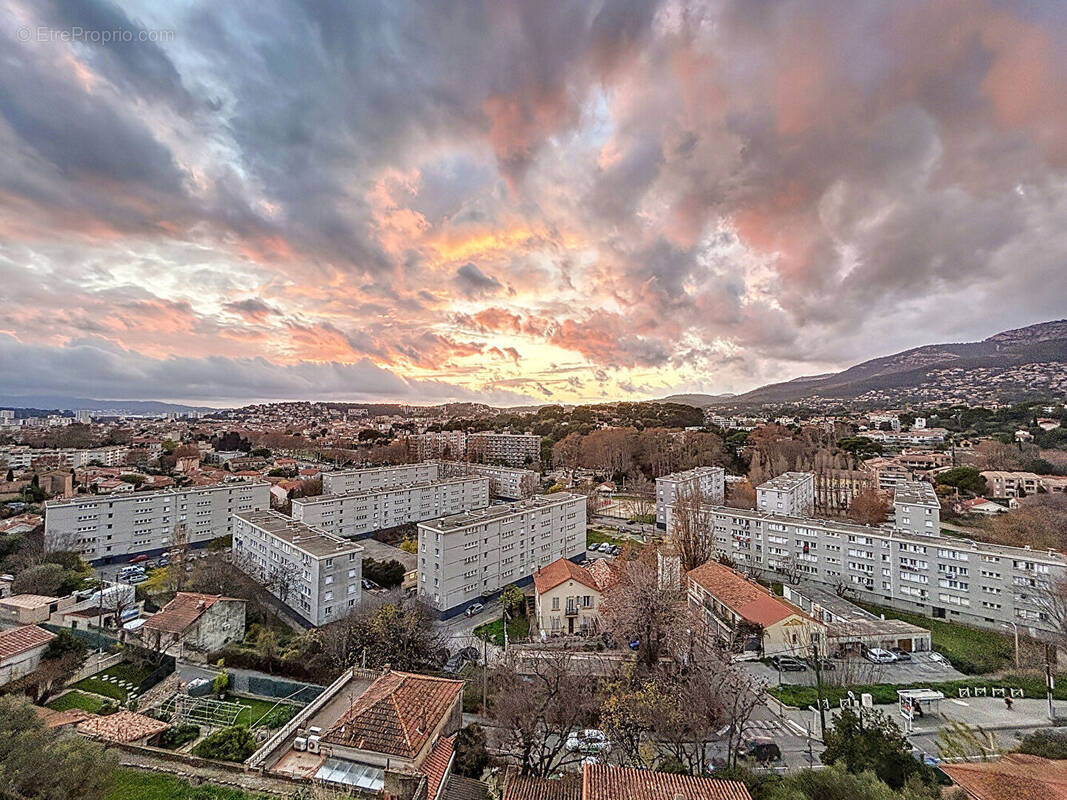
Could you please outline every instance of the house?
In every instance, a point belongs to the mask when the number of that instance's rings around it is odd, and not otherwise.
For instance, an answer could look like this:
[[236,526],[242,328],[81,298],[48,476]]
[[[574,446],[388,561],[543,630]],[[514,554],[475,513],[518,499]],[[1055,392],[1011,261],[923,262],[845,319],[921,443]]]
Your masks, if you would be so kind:
[[47,622],[52,614],[69,608],[75,604],[74,595],[62,598],[24,593],[13,595],[0,599],[0,623],[4,623],[24,625]]
[[25,513],[0,521],[0,535],[10,535],[30,533],[35,529],[43,524],[44,520],[40,515]]
[[586,763],[580,776],[567,776],[557,779],[522,776],[512,772],[508,773],[501,800],[752,800],[743,782],[697,776],[674,774],[621,766]]
[[0,687],[36,670],[49,643],[55,638],[54,634],[36,625],[25,625],[0,632]]
[[536,621],[542,636],[593,632],[599,629],[598,611],[603,587],[589,570],[564,558],[559,559],[537,570],[533,575]]
[[175,643],[192,650],[207,653],[218,650],[228,643],[242,639],[245,632],[246,600],[216,595],[185,592],[179,592],[162,610],[148,619],[142,629],[142,636],[163,650]]
[[1061,427],[1061,423],[1058,419],[1050,418],[1039,418],[1037,421],[1037,426],[1045,431],[1049,431],[1057,429]]
[[349,669],[246,762],[250,766],[295,779],[312,779],[349,791],[384,792],[404,798],[423,797],[427,800],[440,800],[449,781],[456,733],[462,725],[462,698],[464,681],[396,671],[386,667],[380,673],[356,668]]
[[825,654],[826,626],[789,601],[775,595],[755,581],[747,578],[725,565],[713,560],[691,570],[687,575],[687,594],[690,608],[702,614],[710,635],[715,635],[732,643],[743,644],[748,649],[757,649],[765,656],[788,654],[808,656],[816,645]]
[[1051,760],[1029,754],[1013,753],[1006,755],[995,761],[951,764],[941,764],[940,769],[972,800],[1067,800],[1067,760]]
[[[960,514],[978,514],[990,516],[1008,512],[1009,508],[982,497],[977,497],[954,504],[956,512]],[[1011,502],[1016,502],[1013,497]]]

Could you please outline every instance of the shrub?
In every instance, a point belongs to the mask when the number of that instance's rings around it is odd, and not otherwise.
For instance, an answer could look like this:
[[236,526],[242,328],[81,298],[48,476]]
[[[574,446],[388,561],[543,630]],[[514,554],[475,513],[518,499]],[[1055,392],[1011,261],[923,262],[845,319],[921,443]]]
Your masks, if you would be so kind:
[[455,740],[454,771],[460,775],[476,779],[480,779],[489,761],[485,732],[479,725],[472,723],[461,729],[458,733]]
[[297,711],[296,707],[285,705],[281,705],[263,717],[260,726],[273,729],[282,727],[294,717]]
[[1018,752],[1030,754],[1050,759],[1067,759],[1067,732],[1057,731],[1050,729],[1045,729],[1032,732],[1025,736],[1018,748]]
[[235,726],[216,731],[197,744],[192,751],[194,755],[204,758],[238,762],[243,762],[255,752],[256,746],[255,739],[246,727]]
[[401,584],[404,578],[405,568],[401,562],[394,560],[380,561],[370,558],[364,558],[362,564],[363,576],[385,588],[392,588]]
[[160,746],[169,749],[176,749],[187,743],[194,740],[200,736],[200,726],[184,723],[166,730],[160,737]]

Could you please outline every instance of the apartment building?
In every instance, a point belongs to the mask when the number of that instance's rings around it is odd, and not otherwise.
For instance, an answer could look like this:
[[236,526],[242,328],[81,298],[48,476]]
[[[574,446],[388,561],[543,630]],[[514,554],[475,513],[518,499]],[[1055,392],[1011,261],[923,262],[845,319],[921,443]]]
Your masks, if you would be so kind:
[[872,474],[877,488],[883,490],[895,490],[907,483],[915,480],[915,476],[911,469],[904,465],[894,458],[876,457],[864,461],[863,468]]
[[981,476],[985,478],[987,483],[986,494],[991,497],[1004,498],[1018,498],[1033,495],[1038,493],[1039,488],[1044,489],[1042,477],[1032,472],[1014,471],[995,471],[991,470],[981,472]]
[[757,510],[772,513],[801,516],[813,514],[814,508],[814,477],[811,473],[795,472],[787,472],[756,487]]
[[472,434],[467,439],[467,455],[470,461],[493,464],[501,464],[509,466],[523,466],[539,462],[541,453],[541,437],[534,434],[517,434],[484,432]]
[[459,430],[427,432],[407,437],[409,447],[419,460],[442,459],[462,459],[467,453],[467,436],[466,432]]
[[54,549],[74,550],[94,564],[112,563],[140,554],[158,555],[174,546],[176,530],[183,530],[186,544],[197,545],[232,533],[231,513],[248,512],[269,507],[269,483],[235,481],[216,485],[102,496],[89,495],[45,503],[45,535],[47,544]]
[[433,462],[383,466],[323,473],[323,493],[328,494],[342,494],[353,492],[375,490],[437,480],[439,476],[439,466]]
[[292,499],[292,518],[325,531],[349,538],[367,536],[375,531],[489,506],[489,478],[470,476],[371,490]]
[[275,596],[310,626],[321,626],[345,616],[361,601],[361,591],[363,547],[334,534],[312,527],[271,510],[259,510],[233,514],[233,563],[260,582]]
[[57,466],[64,466],[79,468],[95,463],[110,467],[123,466],[129,448],[121,445],[92,448],[34,448],[24,445],[8,445],[0,448],[0,463],[8,468],[24,468],[32,466],[34,462],[43,459],[48,459]]
[[893,505],[895,517],[894,527],[900,530],[918,534],[940,533],[940,502],[932,485],[926,482],[914,481],[897,488],[894,493]]
[[418,592],[444,619],[459,613],[475,601],[495,593],[512,583],[527,584],[534,572],[560,558],[574,559],[583,555],[586,548],[586,498],[581,495],[559,492],[442,518],[418,525]]
[[489,479],[489,490],[492,497],[513,500],[521,499],[531,496],[537,491],[539,481],[538,472],[528,469],[465,462],[448,461],[440,463],[442,477],[452,477],[462,475],[482,476]]
[[1067,560],[1062,553],[996,545],[940,535],[937,523],[926,530],[926,505],[905,498],[922,516],[922,530],[901,530],[888,526],[875,527],[793,515],[711,506],[705,507],[717,552],[728,556],[745,571],[776,573],[792,584],[812,582],[852,598],[936,618],[947,619],[997,630],[1009,622],[1047,630],[1055,627],[1054,615],[1050,613],[1048,589],[1067,574]]
[[685,471],[671,474],[657,478],[655,483],[656,493],[656,522],[659,529],[666,530],[669,524],[670,507],[682,495],[699,493],[704,503],[719,504],[724,503],[725,491],[725,470],[720,467],[702,466]]

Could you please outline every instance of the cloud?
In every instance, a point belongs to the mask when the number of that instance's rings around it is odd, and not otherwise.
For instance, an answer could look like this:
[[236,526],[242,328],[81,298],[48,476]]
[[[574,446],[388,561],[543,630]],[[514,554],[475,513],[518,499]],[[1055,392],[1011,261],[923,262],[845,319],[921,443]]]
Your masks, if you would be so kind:
[[494,277],[485,274],[473,262],[469,262],[457,269],[455,276],[455,282],[461,293],[468,297],[476,297],[491,294],[496,294],[504,289],[503,285]]

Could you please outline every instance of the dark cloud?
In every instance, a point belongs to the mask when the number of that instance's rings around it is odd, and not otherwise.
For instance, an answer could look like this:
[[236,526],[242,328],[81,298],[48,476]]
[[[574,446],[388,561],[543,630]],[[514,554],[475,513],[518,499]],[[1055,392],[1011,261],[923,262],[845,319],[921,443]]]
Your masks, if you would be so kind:
[[468,262],[457,270],[455,276],[455,284],[466,297],[474,297],[498,293],[504,289],[503,285],[495,278],[482,272],[474,263]]

